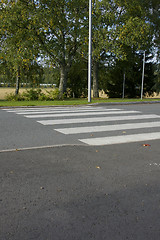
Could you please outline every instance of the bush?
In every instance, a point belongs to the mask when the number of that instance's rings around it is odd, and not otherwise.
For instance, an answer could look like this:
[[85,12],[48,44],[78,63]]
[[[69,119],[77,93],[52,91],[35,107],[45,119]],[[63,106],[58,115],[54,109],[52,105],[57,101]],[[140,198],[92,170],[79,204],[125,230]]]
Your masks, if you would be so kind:
[[14,93],[9,93],[11,94],[7,94],[5,98],[7,101],[24,101],[25,99],[22,94],[15,95]]
[[13,93],[6,95],[6,100],[11,101],[24,101],[22,100],[31,101],[37,100],[44,101],[51,101],[57,99],[59,99],[59,95],[60,93],[58,89],[56,87],[56,89],[49,91],[46,90],[46,91],[44,94],[41,89],[31,89],[27,90],[22,94],[19,93],[18,95],[13,94]]
[[40,89],[35,89],[37,90],[33,89],[28,89],[30,90],[26,90],[23,94],[23,97],[26,98],[24,99],[29,101],[32,100],[39,100],[40,97],[42,93],[41,94],[42,90]]
[[59,99],[59,97],[60,93],[58,88],[56,88],[56,89],[48,91],[46,91],[47,93],[46,97],[47,99],[45,100],[52,100]]

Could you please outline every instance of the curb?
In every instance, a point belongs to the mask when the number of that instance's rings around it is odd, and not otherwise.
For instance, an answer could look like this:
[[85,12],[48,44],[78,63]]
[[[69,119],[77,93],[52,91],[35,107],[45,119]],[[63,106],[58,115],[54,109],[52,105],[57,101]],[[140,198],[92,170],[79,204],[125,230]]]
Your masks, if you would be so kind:
[[117,102],[103,103],[94,103],[92,104],[92,103],[88,105],[93,105],[94,106],[95,105],[99,105],[99,106],[103,105],[101,106],[106,105],[128,105],[143,104],[155,104],[160,103],[160,101],[144,101],[140,102]]

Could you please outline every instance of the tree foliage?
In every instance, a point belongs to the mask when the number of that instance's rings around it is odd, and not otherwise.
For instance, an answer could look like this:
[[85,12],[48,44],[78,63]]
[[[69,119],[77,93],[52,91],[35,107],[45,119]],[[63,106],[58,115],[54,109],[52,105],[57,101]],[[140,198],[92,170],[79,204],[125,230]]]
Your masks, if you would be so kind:
[[3,0],[0,5],[0,18],[2,19],[0,22],[0,37],[1,49],[0,56],[2,60],[8,64],[8,68],[11,64],[13,69],[13,73],[17,78],[17,94],[19,87],[19,81],[21,73],[24,68],[29,68],[33,60],[36,60],[39,54],[37,42],[31,30],[32,23],[30,13],[28,6],[29,4],[24,1],[12,1],[14,0],[9,1]]
[[[87,72],[83,70],[87,66],[88,44],[88,17],[89,11],[88,4],[88,0],[53,0],[2,0],[0,4],[0,67],[1,75],[5,76],[17,82],[17,93],[19,84],[20,78],[27,79],[32,82],[44,81],[44,76],[42,76],[45,72],[45,82],[47,74],[46,69],[52,67],[52,73],[47,78],[59,84],[59,90],[62,97],[68,86],[75,96],[81,96],[80,91],[86,92]],[[94,97],[98,97],[98,88],[104,86],[113,87],[113,93],[115,90],[109,79],[111,75],[118,81],[120,75],[122,83],[124,68],[130,82],[131,89],[134,89],[135,83],[141,77],[140,70],[136,68],[137,60],[137,54],[139,50],[145,50],[149,52],[154,49],[159,49],[159,24],[160,19],[159,14],[160,6],[158,0],[106,0],[93,0],[92,13],[92,35],[93,91]],[[107,77],[103,74],[107,66],[110,68],[107,72]],[[129,72],[132,72],[132,78],[129,77]],[[136,95],[136,90],[134,93],[129,95]],[[40,67],[38,60],[42,63]],[[45,64],[42,59],[46,62]]]
[[[125,97],[131,98],[136,97],[140,97],[142,81],[142,64],[143,54],[141,53],[136,53],[131,51],[129,60],[118,60],[111,66],[106,70],[106,80],[101,82],[102,86],[103,89],[108,93],[109,97],[122,97],[123,89],[123,84],[124,76],[125,74]],[[144,94],[148,93],[150,96],[153,92],[153,87],[155,79],[154,72],[155,65],[150,61],[151,55],[148,53],[146,57],[145,72],[144,90]]]

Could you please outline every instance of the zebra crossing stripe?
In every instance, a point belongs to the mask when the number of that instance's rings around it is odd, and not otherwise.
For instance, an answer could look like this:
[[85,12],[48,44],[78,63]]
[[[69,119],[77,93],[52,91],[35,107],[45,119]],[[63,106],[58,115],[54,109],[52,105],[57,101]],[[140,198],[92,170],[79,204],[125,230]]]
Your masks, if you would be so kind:
[[53,129],[64,134],[70,134],[87,133],[111,131],[122,130],[134,129],[149,128],[160,127],[160,121],[156,121],[158,122],[151,122],[137,123],[123,124],[99,126],[93,126],[83,127],[69,128]]
[[[3,109],[8,112],[13,112],[17,113],[20,112],[30,112],[41,111],[45,111],[43,110],[47,111],[54,110],[52,111],[57,110],[62,110],[65,108],[61,108],[58,107],[54,108],[23,108],[9,109],[10,110]],[[68,110],[68,107],[67,108]]]
[[95,146],[104,145],[120,144],[125,143],[137,142],[141,141],[156,140],[160,139],[160,132],[155,132],[151,133],[135,134],[130,135],[120,136],[105,137],[97,138],[80,139],[78,140],[89,145]]
[[50,125],[63,124],[84,123],[98,122],[113,121],[131,120],[150,119],[156,118],[160,118],[160,116],[155,114],[149,114],[147,115],[142,115],[122,116],[104,117],[84,118],[66,119],[48,120],[36,121],[39,123],[45,125]]
[[102,112],[97,112],[93,111],[95,112],[76,113],[78,112],[74,113],[69,113],[53,114],[47,114],[43,115],[45,114],[39,115],[25,115],[25,117],[30,118],[43,118],[56,117],[60,117],[81,116],[101,115],[121,114],[125,114],[129,113],[127,114],[141,113],[138,111],[118,111],[108,112],[100,111]]
[[[86,110],[93,109],[93,110],[98,109],[94,107],[85,106],[87,107],[70,107],[66,106],[68,107],[56,107],[40,108],[20,108],[5,110],[7,109],[1,109],[8,112],[17,112],[15,113],[22,112],[29,112],[44,111],[55,111],[60,110],[58,111],[65,110],[69,110],[67,111],[74,110],[83,110],[88,109]],[[102,107],[97,108],[99,109],[103,109]],[[114,109],[117,110],[119,109]]]
[[[36,112],[34,111],[30,112],[26,111],[20,112],[16,112],[16,114],[23,115],[28,114],[26,115],[42,114],[50,114],[51,112],[51,114],[55,113],[53,114],[58,113],[66,113],[70,112],[68,113],[84,112],[99,112],[103,110],[101,109],[77,109],[73,110],[75,109],[71,110],[67,109],[68,110],[61,110],[55,111],[57,110],[40,111],[36,111]],[[119,111],[123,110],[121,109],[105,109],[102,111],[106,112]]]

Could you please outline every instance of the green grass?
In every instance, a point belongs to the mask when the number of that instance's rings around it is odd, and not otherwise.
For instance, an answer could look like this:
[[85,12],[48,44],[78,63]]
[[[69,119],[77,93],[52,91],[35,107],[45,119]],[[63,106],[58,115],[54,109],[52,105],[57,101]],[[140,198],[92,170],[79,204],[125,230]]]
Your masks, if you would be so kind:
[[[0,106],[2,107],[6,107],[23,106],[46,106],[63,105],[79,105],[88,104],[88,100],[86,99],[66,99],[68,100],[63,100],[45,101],[10,101],[0,100]],[[109,99],[92,99],[91,103],[113,103],[120,102],[118,103],[129,102],[138,102],[149,101],[147,102],[154,101],[160,101],[160,99],[148,99],[146,98],[142,100],[140,99],[120,99],[116,98],[112,99],[113,98]]]

